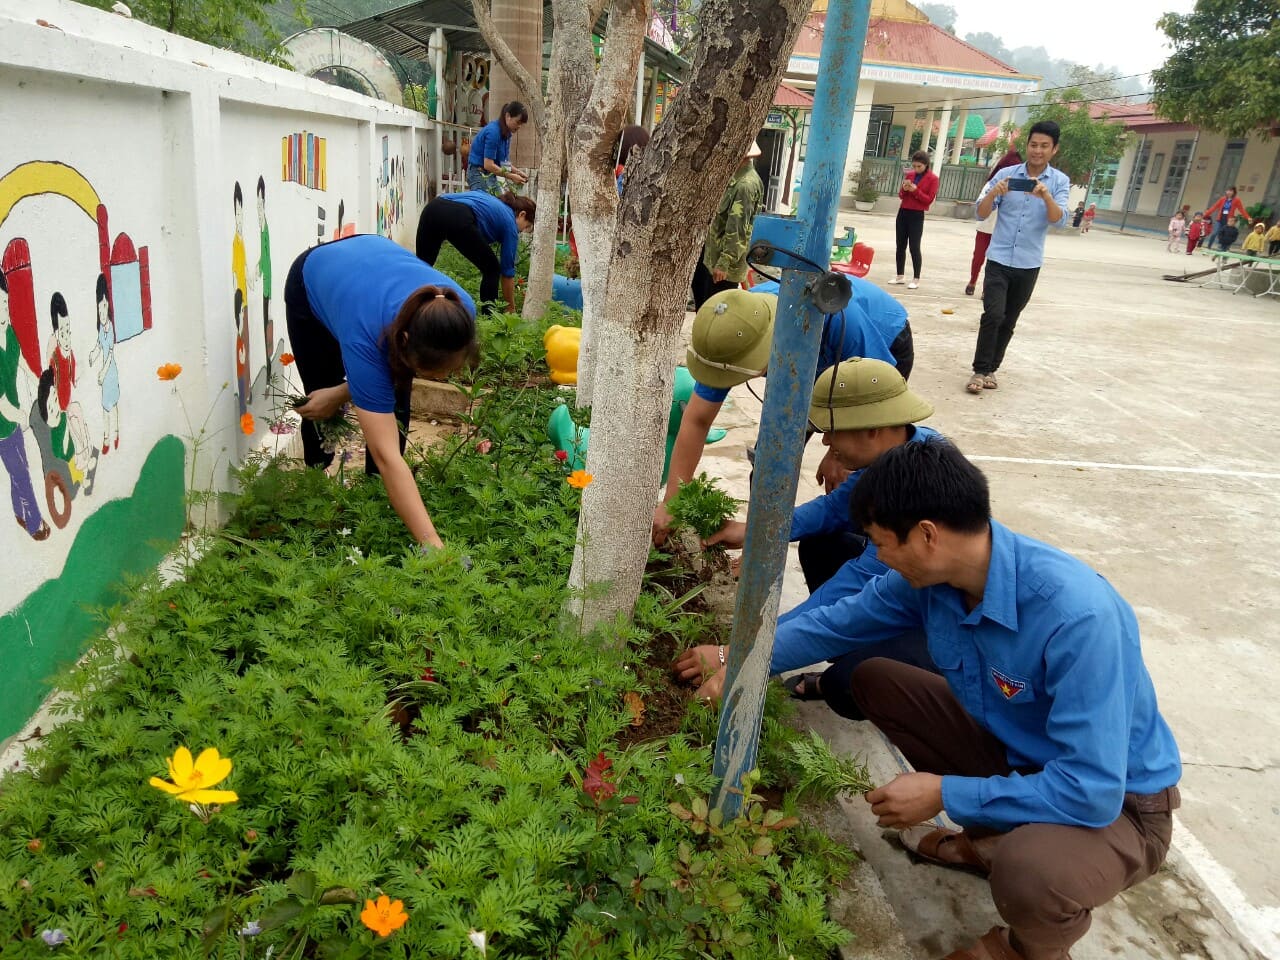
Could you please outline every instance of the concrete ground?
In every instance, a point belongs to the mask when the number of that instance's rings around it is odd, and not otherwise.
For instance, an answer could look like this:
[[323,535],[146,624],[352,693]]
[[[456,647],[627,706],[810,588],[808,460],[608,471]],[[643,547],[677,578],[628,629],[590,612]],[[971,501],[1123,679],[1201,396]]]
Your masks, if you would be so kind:
[[[1280,302],[1160,279],[1163,274],[1210,266],[1208,259],[1165,252],[1162,240],[1095,229],[1087,237],[1068,230],[1049,237],[1044,270],[1008,352],[997,392],[964,393],[982,301],[963,294],[975,230],[969,221],[929,219],[925,231],[922,288],[886,287],[909,308],[917,353],[911,386],[936,406],[930,423],[952,439],[989,474],[996,516],[1014,529],[1067,549],[1103,573],[1134,606],[1142,627],[1145,657],[1167,718],[1179,740],[1185,767],[1169,868],[1097,914],[1093,930],[1072,953],[1076,957],[1280,957],[1280,721],[1270,684],[1280,646],[1280,572],[1268,538],[1280,514],[1280,441],[1274,428],[1280,402]],[[987,929],[997,919],[982,880],[911,863],[882,839],[862,800],[845,804],[867,859],[875,867],[915,957],[939,957]],[[732,427],[726,440],[708,447],[702,465],[745,498],[747,470],[742,448],[754,438],[761,405],[745,388],[736,388],[718,424]],[[843,750],[864,754],[881,780],[893,776],[897,761],[870,725],[848,723],[816,704],[805,706],[805,717]],[[873,214],[841,214],[877,252],[869,279],[883,285],[893,274],[893,217]],[[812,474],[823,449],[815,438],[806,453],[798,501],[818,495]],[[783,610],[806,595],[793,549],[788,564]]]

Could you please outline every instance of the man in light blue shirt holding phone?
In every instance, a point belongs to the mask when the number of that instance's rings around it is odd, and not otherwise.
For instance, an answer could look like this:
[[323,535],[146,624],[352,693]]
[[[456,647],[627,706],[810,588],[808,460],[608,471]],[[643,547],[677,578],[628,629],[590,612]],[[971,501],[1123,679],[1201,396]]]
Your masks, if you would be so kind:
[[1049,164],[1059,149],[1060,126],[1052,121],[1040,121],[1029,129],[1025,162],[1005,168],[988,182],[975,204],[975,217],[982,221],[996,208],[1000,211],[988,251],[983,294],[983,312],[967,391],[976,394],[999,387],[996,376],[1020,315],[1032,295],[1043,262],[1045,237],[1050,224],[1061,228],[1067,224],[1070,183],[1068,176]]

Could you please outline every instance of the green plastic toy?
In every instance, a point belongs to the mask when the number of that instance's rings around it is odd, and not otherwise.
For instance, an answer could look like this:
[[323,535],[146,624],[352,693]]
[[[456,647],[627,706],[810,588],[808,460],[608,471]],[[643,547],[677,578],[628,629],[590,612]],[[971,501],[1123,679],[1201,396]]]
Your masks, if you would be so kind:
[[[571,469],[584,469],[590,431],[590,427],[578,427],[573,421],[567,404],[562,403],[557,405],[548,422],[547,433],[548,438],[558,450],[564,450],[568,456],[567,463]],[[685,408],[692,394],[695,381],[684,366],[676,367],[672,402],[669,413],[662,478],[662,483],[666,484],[671,454],[680,426]],[[706,443],[714,443],[724,438],[726,431],[720,428],[713,428],[708,432]]]

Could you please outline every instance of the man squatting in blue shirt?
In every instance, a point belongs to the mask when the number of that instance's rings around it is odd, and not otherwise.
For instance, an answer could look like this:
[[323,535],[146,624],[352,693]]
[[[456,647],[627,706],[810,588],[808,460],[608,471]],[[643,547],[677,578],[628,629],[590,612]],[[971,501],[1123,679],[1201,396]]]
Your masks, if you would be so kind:
[[[1091,911],[1157,871],[1167,855],[1182,763],[1172,733],[1159,712],[1153,685],[1142,658],[1135,614],[1109,583],[1081,562],[1054,548],[1013,532],[991,518],[987,478],[949,442],[931,441],[894,446],[863,471],[852,494],[850,511],[890,570],[859,591],[780,625],[771,664],[773,674],[839,656],[851,648],[922,628],[940,675],[886,658],[868,659],[853,672],[851,694],[863,712],[902,751],[914,769],[865,795],[881,826],[898,828],[903,845],[920,859],[988,875],[995,904],[1005,923],[944,960],[1061,960],[1090,927]],[[944,809],[963,831],[933,829],[927,822]],[[706,683],[699,693],[720,695],[723,671]]]
[[1054,121],[1041,121],[1031,126],[1028,136],[1026,161],[1001,170],[986,184],[975,205],[975,218],[983,220],[996,208],[999,212],[987,255],[983,294],[983,309],[967,391],[975,394],[999,388],[996,376],[1020,315],[1032,295],[1044,257],[1045,238],[1050,224],[1061,228],[1067,224],[1070,183],[1067,175],[1049,165],[1059,147],[1060,127]]
[[[815,607],[861,590],[869,581],[888,571],[861,531],[855,532],[849,513],[850,496],[860,473],[883,451],[907,442],[920,442],[940,436],[933,429],[916,424],[933,413],[932,405],[909,389],[901,374],[885,361],[855,357],[825,370],[815,385],[809,425],[822,434],[822,442],[847,477],[835,489],[794,509],[790,540],[799,543],[800,560],[812,596],[779,619],[779,626]],[[923,631],[914,630],[879,643],[864,645],[837,658],[825,672],[796,674],[785,683],[798,700],[825,700],[834,712],[854,721],[866,719],[850,696],[851,672],[866,659],[884,656],[935,671]],[[700,683],[726,661],[724,646],[698,645],[683,653],[675,662],[675,673],[686,683]],[[705,542],[733,548],[743,547],[746,523],[731,519]],[[839,538],[843,538],[847,548],[838,547]]]

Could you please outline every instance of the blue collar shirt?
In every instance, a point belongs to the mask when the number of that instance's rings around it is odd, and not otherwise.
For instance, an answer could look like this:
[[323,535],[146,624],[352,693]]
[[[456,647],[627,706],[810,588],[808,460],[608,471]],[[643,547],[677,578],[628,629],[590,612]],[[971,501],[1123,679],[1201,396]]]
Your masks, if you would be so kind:
[[[1011,191],[994,199],[994,208],[999,212],[986,257],[990,260],[1014,269],[1033,269],[1043,266],[1045,238],[1049,224],[1045,202],[1028,192]],[[1060,228],[1066,226],[1070,217],[1069,204],[1070,180],[1062,171],[1048,165],[1037,179],[1045,184],[1062,213],[1060,219],[1052,225]],[[1029,179],[1026,164],[1022,163],[1001,170],[982,190],[975,205],[975,218],[978,204],[1001,181],[1011,178]]]
[[771,668],[775,674],[839,656],[863,644],[889,639],[916,627],[926,630],[929,652],[959,702],[978,724],[1004,744],[1013,774],[983,778],[946,775],[941,779],[944,808],[958,824],[1008,830],[1033,821],[1100,829],[1118,819],[1125,793],[1150,794],[1176,784],[1182,774],[1179,753],[1171,731],[1159,712],[1153,684],[1142,659],[1134,611],[1104,578],[1073,557],[991,521],[991,558],[982,601],[970,612],[960,591],[946,583],[915,590],[895,571],[876,578],[858,593],[779,624]]
[[510,151],[510,135],[504,133],[499,118],[488,122],[473,138],[468,158],[468,165],[482,167],[485,159],[491,159],[500,167],[508,164]]

